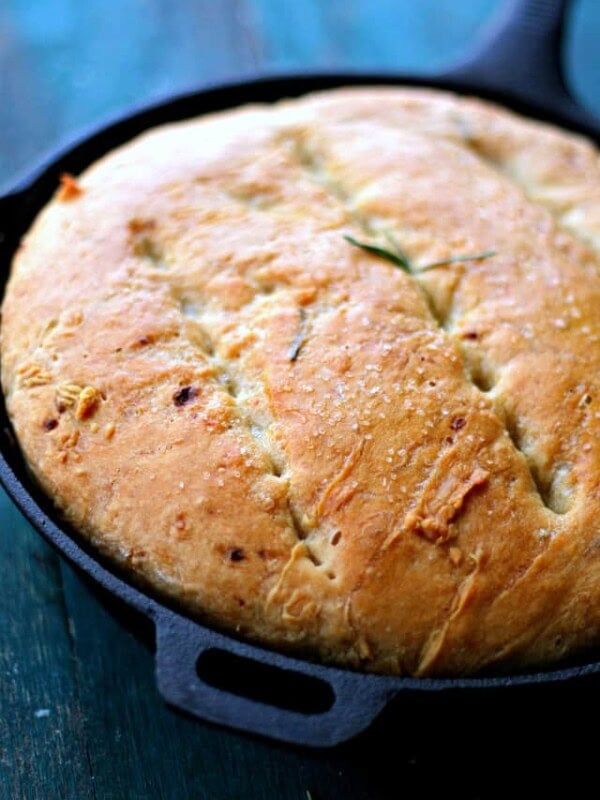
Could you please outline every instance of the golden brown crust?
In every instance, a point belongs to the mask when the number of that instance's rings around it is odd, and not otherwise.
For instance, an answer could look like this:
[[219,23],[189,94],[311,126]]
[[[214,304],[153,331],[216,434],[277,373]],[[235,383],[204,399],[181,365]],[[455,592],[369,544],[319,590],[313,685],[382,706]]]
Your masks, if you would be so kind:
[[[149,585],[215,624],[281,648],[302,649],[330,662],[395,673],[448,675],[550,662],[597,641],[600,635],[600,386],[600,273],[600,168],[597,151],[585,140],[475,100],[424,90],[370,88],[337,90],[270,107],[250,107],[152,131],[94,165],[43,211],[17,254],[3,306],[2,381],[15,430],[32,470],[66,516],[99,548]],[[411,275],[345,241],[344,234],[381,244],[392,236],[415,266]],[[430,262],[484,251],[496,255],[421,271]]]

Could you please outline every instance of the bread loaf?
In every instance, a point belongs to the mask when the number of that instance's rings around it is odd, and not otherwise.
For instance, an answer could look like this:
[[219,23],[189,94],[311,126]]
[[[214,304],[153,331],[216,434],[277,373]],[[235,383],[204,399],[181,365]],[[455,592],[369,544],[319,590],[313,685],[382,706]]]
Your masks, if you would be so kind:
[[363,670],[412,675],[455,675],[547,665],[599,643],[600,635],[600,166],[597,150],[584,139],[480,101],[434,91],[375,87],[331,91],[269,106],[251,106],[158,128],[106,156],[76,178],[66,175],[53,201],[42,211],[15,257],[2,308],[2,382],[10,417],[28,466],[68,522],[134,581],[212,626],[281,650]]

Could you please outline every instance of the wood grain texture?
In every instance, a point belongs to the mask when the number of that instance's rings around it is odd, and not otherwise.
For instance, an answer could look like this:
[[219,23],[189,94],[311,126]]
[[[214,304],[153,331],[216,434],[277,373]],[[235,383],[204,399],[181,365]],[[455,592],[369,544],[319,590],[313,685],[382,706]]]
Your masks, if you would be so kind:
[[[520,766],[531,771],[531,763],[552,765],[544,780],[538,773],[537,792],[560,771],[586,772],[586,746],[578,727],[589,705],[584,689],[577,695],[560,690],[542,701],[518,697],[509,700],[406,700],[391,722],[386,717],[369,736],[334,753],[311,753],[227,732],[185,718],[164,706],[155,689],[151,651],[122,625],[123,610],[105,608],[29,527],[4,494],[0,498],[0,800],[65,798],[203,800],[264,799],[305,800],[308,788],[314,800],[398,798],[459,787],[463,798],[496,796],[504,789],[514,790],[514,777]],[[422,0],[382,0],[376,4],[365,0],[179,0],[178,4],[163,0],[37,0],[4,0],[0,5],[0,188],[43,153],[82,128],[159,95],[257,70],[330,67],[435,69],[462,51],[500,0]],[[564,55],[568,74],[579,97],[600,111],[600,62],[597,57],[600,4],[595,0],[577,0]]]
[[0,536],[2,551],[0,562],[0,581],[3,588],[0,615],[0,796],[8,798],[45,798],[45,787],[53,786],[60,797],[87,797],[93,788],[85,755],[85,743],[78,693],[74,644],[64,597],[58,559],[12,508],[4,496],[0,508]]

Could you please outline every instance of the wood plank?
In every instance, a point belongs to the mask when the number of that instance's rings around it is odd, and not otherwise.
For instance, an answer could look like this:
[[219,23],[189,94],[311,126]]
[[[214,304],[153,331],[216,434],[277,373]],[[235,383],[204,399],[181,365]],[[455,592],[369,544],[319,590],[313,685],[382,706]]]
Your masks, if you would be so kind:
[[35,73],[35,55],[24,46],[21,34],[7,8],[4,4],[0,4],[0,193],[7,187],[11,179],[30,163],[36,160],[45,149],[45,143],[58,136],[55,117],[46,106],[48,100]]
[[54,787],[55,797],[76,799],[92,796],[92,784],[86,759],[81,709],[73,665],[72,639],[67,625],[57,557],[16,511],[3,492],[0,497],[0,585],[2,589],[0,596],[0,799],[5,800],[48,800],[48,787]]

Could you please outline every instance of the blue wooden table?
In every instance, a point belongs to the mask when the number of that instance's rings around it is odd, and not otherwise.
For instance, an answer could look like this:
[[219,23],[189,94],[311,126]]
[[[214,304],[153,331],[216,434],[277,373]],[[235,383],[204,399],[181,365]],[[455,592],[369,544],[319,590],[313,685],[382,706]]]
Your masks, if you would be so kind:
[[[516,771],[523,766],[541,788],[544,774],[552,780],[558,771],[586,772],[585,739],[579,729],[598,690],[593,684],[576,693],[558,689],[543,704],[525,696],[480,700],[476,698],[409,698],[368,735],[334,752],[316,753],[239,735],[190,720],[165,707],[155,690],[152,653],[142,628],[129,624],[123,612],[94,595],[32,530],[0,492],[0,798],[33,800],[165,798],[315,800],[428,796],[458,787],[462,798],[489,797],[513,787]],[[7,189],[18,173],[82,129],[141,103],[206,83],[259,72],[328,68],[351,68],[434,71],[461,53],[500,3],[494,0],[128,0],[2,0],[0,7],[0,185]],[[599,0],[574,2],[565,51],[566,72],[576,96],[600,114]]]

